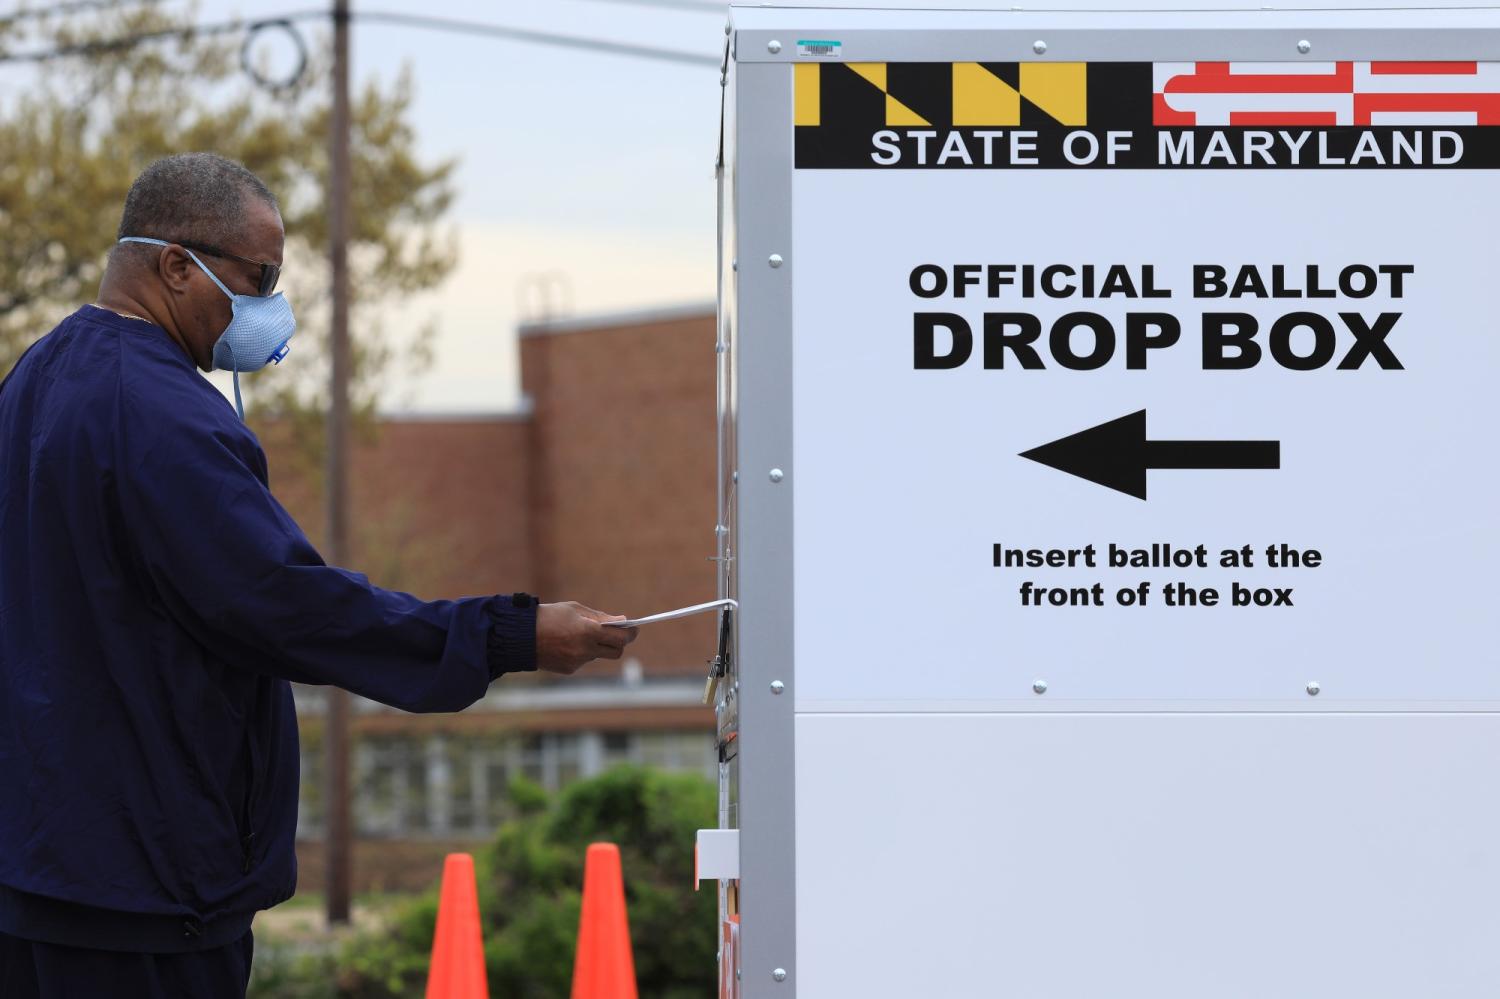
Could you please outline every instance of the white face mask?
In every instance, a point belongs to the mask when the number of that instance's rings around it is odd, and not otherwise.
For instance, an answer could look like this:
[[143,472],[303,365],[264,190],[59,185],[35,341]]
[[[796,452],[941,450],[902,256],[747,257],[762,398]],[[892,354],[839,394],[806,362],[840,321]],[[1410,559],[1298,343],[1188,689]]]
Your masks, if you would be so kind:
[[[233,371],[236,409],[243,421],[244,413],[239,384],[239,373],[256,371],[273,362],[279,364],[289,351],[288,342],[295,332],[296,322],[289,304],[281,292],[268,296],[234,294],[206,267],[192,251],[183,249],[231,301],[232,318],[213,346],[212,360],[214,369]],[[167,241],[146,237],[123,237],[118,242],[171,246]]]

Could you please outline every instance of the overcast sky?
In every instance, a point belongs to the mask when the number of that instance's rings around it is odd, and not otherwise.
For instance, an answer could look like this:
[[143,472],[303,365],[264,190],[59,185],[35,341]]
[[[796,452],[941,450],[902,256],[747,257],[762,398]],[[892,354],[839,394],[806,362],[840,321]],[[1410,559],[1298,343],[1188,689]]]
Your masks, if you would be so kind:
[[[460,266],[440,290],[413,301],[402,311],[409,321],[436,316],[440,331],[433,370],[403,386],[387,408],[428,410],[508,410],[519,402],[514,332],[521,284],[541,274],[560,274],[578,314],[713,299],[715,199],[712,173],[720,95],[717,70],[465,35],[356,23],[352,38],[354,79],[389,78],[407,63],[414,69],[416,88],[414,119],[421,149],[433,158],[459,156],[458,199],[451,214],[463,247]],[[451,0],[405,1],[379,6],[716,55],[723,43],[724,11],[659,9],[609,0],[458,2]],[[244,9],[242,3],[210,0],[201,7],[205,19]],[[257,15],[278,9],[278,3],[252,8]],[[352,0],[355,11],[378,5]]]
[[[352,35],[354,88],[372,77],[389,80],[407,63],[414,71],[416,97],[413,117],[420,149],[431,161],[456,155],[458,197],[449,218],[461,241],[462,263],[441,289],[408,302],[395,317],[400,322],[435,317],[440,329],[434,368],[421,378],[407,379],[386,403],[387,410],[488,411],[512,409],[518,402],[515,338],[520,285],[540,274],[559,274],[575,315],[713,300],[714,290],[715,190],[713,176],[720,94],[717,69],[411,28],[356,23]],[[614,0],[496,0],[492,2],[352,0],[353,10],[395,10],[622,41],[718,57],[722,46],[725,9],[702,0],[658,0],[663,6]],[[322,5],[322,0],[200,0],[197,19],[210,23],[238,15],[257,19]],[[302,22],[309,42],[325,29],[315,22]],[[267,36],[264,45],[274,53],[277,41]],[[0,0],[0,11],[17,5]]]

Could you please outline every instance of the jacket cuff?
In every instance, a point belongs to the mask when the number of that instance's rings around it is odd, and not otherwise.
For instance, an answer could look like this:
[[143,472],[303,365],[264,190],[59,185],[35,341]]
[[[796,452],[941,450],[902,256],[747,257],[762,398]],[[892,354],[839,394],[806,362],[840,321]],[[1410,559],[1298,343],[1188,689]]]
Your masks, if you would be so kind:
[[487,642],[487,658],[491,682],[505,673],[535,671],[537,667],[536,658],[536,616],[538,603],[535,598],[518,595],[524,599],[508,596],[496,596],[490,602],[488,609],[491,621]]

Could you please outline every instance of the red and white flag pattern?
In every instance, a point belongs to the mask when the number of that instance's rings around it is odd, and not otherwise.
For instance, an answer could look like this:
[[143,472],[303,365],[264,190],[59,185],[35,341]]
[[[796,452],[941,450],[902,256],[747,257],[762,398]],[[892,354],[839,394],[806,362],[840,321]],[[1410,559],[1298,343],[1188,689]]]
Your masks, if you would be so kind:
[[1231,62],[1154,63],[1154,124],[1158,126],[1365,126],[1500,125],[1500,63],[1438,62],[1236,63]]

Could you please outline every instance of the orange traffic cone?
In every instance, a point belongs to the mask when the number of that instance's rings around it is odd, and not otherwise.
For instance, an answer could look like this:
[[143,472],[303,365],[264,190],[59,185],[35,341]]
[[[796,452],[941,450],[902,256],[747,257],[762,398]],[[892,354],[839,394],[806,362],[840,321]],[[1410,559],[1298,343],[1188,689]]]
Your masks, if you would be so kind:
[[470,854],[454,853],[446,857],[425,999],[488,999],[488,993],[473,858]]
[[620,856],[617,845],[597,842],[587,850],[579,936],[572,990],[572,999],[638,999],[624,894]]

